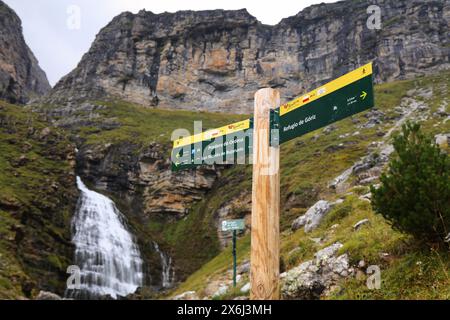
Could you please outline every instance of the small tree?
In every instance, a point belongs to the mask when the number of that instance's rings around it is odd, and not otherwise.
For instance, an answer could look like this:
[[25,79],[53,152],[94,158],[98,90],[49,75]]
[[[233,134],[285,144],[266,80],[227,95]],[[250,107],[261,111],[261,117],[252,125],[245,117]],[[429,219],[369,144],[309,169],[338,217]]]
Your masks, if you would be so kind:
[[421,132],[419,124],[406,123],[402,128],[402,133],[393,138],[395,151],[387,172],[381,176],[381,184],[379,188],[372,187],[372,205],[375,211],[380,214],[392,224],[393,228],[412,235],[421,242],[434,246],[444,244],[446,236],[450,233],[450,163],[449,156],[441,150],[432,140]]

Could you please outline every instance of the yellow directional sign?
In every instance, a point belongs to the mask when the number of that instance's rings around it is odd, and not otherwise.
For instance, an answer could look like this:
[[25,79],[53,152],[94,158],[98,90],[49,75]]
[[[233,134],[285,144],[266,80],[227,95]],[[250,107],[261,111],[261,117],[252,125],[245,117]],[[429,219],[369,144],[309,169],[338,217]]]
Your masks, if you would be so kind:
[[250,128],[250,118],[236,123],[221,127],[222,128],[213,129],[194,135],[188,137],[184,137],[174,141],[173,147],[178,148],[183,146],[213,139],[234,133],[240,131],[245,130]]
[[295,138],[366,110],[374,106],[374,101],[372,72],[372,63],[369,63],[338,78],[290,102],[283,105],[273,113],[272,129],[278,129],[280,134],[272,141],[272,145],[281,144]]
[[247,157],[250,153],[252,138],[252,120],[248,119],[242,121],[224,126],[220,128],[210,130],[194,135],[178,139],[174,141],[172,156],[172,170],[175,171],[192,168],[199,165],[206,164],[223,164],[228,160],[230,156],[234,159],[235,157],[242,156]]
[[344,75],[343,76],[332,81],[296,99],[281,106],[280,111],[280,117],[292,111],[310,103],[314,101],[322,98],[357,81],[366,77],[372,75],[372,63],[369,63]]

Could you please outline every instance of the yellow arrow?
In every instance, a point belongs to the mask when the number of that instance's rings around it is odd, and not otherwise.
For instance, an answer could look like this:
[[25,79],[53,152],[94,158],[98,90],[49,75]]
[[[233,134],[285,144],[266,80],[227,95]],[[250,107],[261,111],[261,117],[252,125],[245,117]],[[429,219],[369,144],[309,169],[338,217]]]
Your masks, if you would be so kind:
[[364,91],[363,91],[360,97],[362,98],[363,101],[367,96],[367,93]]

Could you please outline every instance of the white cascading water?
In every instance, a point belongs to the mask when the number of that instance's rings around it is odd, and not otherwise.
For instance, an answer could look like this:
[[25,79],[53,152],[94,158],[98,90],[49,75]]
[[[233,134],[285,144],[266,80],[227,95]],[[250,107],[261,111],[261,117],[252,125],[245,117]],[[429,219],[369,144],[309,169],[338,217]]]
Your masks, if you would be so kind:
[[172,258],[160,250],[159,245],[155,242],[153,242],[154,247],[156,252],[160,255],[162,269],[161,282],[162,289],[171,288],[175,279],[175,271],[172,266]]
[[81,268],[81,290],[71,295],[76,298],[94,298],[108,295],[115,299],[126,296],[135,292],[137,288],[142,286],[143,280],[142,261],[138,247],[124,223],[124,218],[112,200],[87,188],[79,177],[77,177],[77,184],[81,194],[76,213],[72,221],[73,233],[73,242],[75,246],[75,264]]

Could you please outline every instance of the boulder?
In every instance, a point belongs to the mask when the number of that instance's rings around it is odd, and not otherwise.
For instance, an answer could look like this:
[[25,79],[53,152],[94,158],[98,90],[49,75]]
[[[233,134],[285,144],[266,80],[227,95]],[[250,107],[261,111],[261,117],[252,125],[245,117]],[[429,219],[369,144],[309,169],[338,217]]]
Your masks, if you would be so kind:
[[320,200],[314,205],[303,215],[299,217],[293,222],[292,226],[292,230],[297,230],[304,225],[305,232],[310,232],[317,228],[324,216],[328,213],[332,206],[329,202],[324,200]]
[[319,299],[325,288],[324,284],[318,273],[318,267],[314,265],[312,261],[308,261],[293,269],[284,274],[282,278],[282,295],[284,299],[314,300]]
[[338,242],[319,251],[314,255],[314,259],[309,261],[304,262],[297,267],[290,270],[281,275],[282,283],[281,288],[281,292],[284,299],[303,299],[310,300],[317,299],[337,288],[336,284],[343,278],[354,275],[354,270],[350,266],[348,254],[337,256],[338,251],[343,245]]
[[450,133],[448,134],[439,134],[435,136],[435,141],[438,146],[442,148],[448,147],[450,144]]

